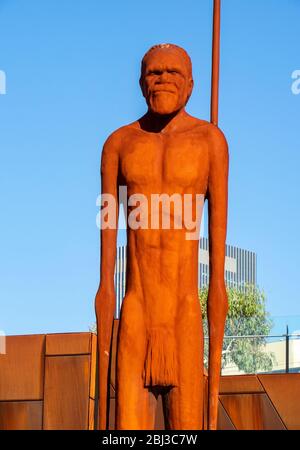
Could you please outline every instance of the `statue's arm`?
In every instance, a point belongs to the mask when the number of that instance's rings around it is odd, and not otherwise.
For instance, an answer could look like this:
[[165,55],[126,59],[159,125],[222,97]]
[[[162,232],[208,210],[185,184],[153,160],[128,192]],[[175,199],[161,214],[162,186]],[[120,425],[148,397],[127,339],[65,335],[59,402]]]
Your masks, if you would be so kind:
[[[101,222],[108,219],[108,226],[104,227],[101,224],[101,262],[100,283],[95,300],[95,306],[97,321],[98,356],[99,378],[99,412],[98,423],[100,429],[105,429],[107,425],[107,392],[109,377],[109,362],[112,330],[115,305],[114,273],[116,253],[117,227],[118,213],[118,182],[119,160],[119,139],[113,134],[108,139],[104,145],[102,153],[101,164],[101,191],[102,199]],[[109,203],[109,209],[107,209],[107,205],[106,198]],[[104,215],[105,210],[111,216]]]
[[[101,226],[101,262],[100,285],[100,289],[104,289],[109,293],[114,292],[114,272],[116,252],[117,227],[118,221],[118,211],[119,207],[118,202],[118,183],[119,161],[119,140],[116,136],[112,135],[108,139],[104,145],[101,160],[101,188],[102,204],[105,200],[104,208],[110,215],[109,219],[105,213],[103,219],[108,221],[105,227]],[[107,210],[107,205],[105,196],[107,196],[107,202],[109,202],[109,210]]]
[[222,132],[217,128],[212,126],[210,130],[209,145],[209,167],[208,190],[207,196],[208,202],[209,238],[210,266],[210,276],[207,309],[209,332],[209,373],[208,396],[208,423],[209,429],[216,429],[217,425],[219,385],[220,379],[222,350],[225,322],[228,309],[228,301],[226,291],[224,276],[225,252],[227,221],[228,185],[228,148],[226,140]]

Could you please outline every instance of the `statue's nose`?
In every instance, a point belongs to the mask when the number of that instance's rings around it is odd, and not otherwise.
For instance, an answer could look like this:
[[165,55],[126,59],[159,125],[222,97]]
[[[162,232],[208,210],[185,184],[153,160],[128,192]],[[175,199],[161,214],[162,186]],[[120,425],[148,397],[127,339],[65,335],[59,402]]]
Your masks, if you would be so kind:
[[169,80],[168,72],[166,71],[162,71],[161,75],[160,73],[159,82],[161,83],[168,82]]

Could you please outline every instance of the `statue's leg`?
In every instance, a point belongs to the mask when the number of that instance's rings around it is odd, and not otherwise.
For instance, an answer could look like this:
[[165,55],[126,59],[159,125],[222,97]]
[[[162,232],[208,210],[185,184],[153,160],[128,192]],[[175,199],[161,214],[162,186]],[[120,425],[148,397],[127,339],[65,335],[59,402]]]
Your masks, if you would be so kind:
[[176,325],[177,359],[178,357],[178,386],[172,387],[163,397],[164,407],[166,418],[166,425],[168,429],[184,430],[189,429],[195,429],[199,430],[203,429],[204,368],[203,361],[203,354],[204,350],[203,341],[203,332],[200,305],[198,298],[196,304],[191,297],[187,297],[181,304]]
[[141,429],[154,429],[156,402],[156,398],[150,390],[144,387],[144,380],[143,376],[146,350],[146,336],[143,311],[141,305],[133,298],[127,298],[123,305],[118,338],[117,365],[117,389],[116,396],[117,400],[116,409],[116,429],[120,430]]

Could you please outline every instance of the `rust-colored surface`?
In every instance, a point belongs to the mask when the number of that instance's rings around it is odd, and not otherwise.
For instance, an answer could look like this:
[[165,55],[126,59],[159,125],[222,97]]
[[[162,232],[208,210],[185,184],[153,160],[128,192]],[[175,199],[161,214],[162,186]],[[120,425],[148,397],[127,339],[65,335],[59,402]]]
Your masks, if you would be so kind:
[[234,430],[236,429],[233,423],[223,406],[221,402],[219,400],[218,417],[218,422],[217,429],[220,430]]
[[96,380],[97,372],[96,374],[97,368],[97,338],[95,334],[91,334],[91,348],[90,369],[90,385],[89,394],[90,398],[95,399],[96,393]]
[[[95,429],[95,417],[96,349],[96,336],[91,334],[89,338],[91,343],[90,348],[92,353],[87,355],[77,354],[50,356],[44,356],[43,350],[46,336],[11,336],[9,339],[6,358],[0,357],[0,371],[1,389],[5,385],[9,387],[10,396],[16,397],[11,401],[0,400],[0,429],[41,429],[44,420],[44,429]],[[219,403],[217,429],[229,429],[300,429],[300,374],[273,374],[271,375],[249,375],[221,377],[221,393]],[[33,392],[37,385],[36,372],[24,372],[24,350],[29,361],[33,361],[33,355],[42,360],[41,366],[46,365],[46,378],[42,372],[39,391],[40,399],[28,401],[18,397],[18,393]],[[164,429],[163,398],[168,404],[166,395],[151,396],[150,408],[153,414],[152,429]],[[115,429],[115,400],[114,395],[110,398],[109,429]],[[8,361],[14,373],[19,373],[13,384],[4,379],[3,372],[9,378]],[[70,348],[70,352],[81,352],[84,343],[80,343],[80,333],[77,333],[73,342],[78,342],[78,346]],[[205,411],[207,407],[207,378],[205,375],[203,398]],[[58,339],[64,340],[67,334],[55,335],[58,348],[67,348],[63,343],[59,344]],[[111,356],[115,359],[116,341],[116,334]],[[204,416],[204,429],[208,428],[205,414]],[[83,342],[86,342],[86,333],[82,333]],[[116,332],[118,325],[117,320],[114,327]],[[34,367],[40,366],[33,362]]]
[[225,376],[221,377],[220,388],[220,394],[224,394],[235,393],[233,394],[242,393],[256,393],[265,392],[261,384],[258,379],[255,375],[242,375],[240,376]]
[[0,401],[11,400],[43,400],[43,384],[44,358],[45,335],[28,335],[26,336],[8,336],[6,339],[6,354],[0,354]]
[[95,428],[95,400],[90,398],[89,401],[88,406],[89,410],[88,423],[88,429],[90,430],[94,430]]
[[207,430],[208,428],[208,419],[207,415],[208,405],[208,378],[206,374],[204,377],[204,384],[203,403],[203,412],[204,410],[203,417],[203,430]]
[[154,429],[157,430],[164,430],[165,428],[165,424],[163,406],[163,400],[161,395],[160,395],[157,400],[156,408],[155,419]]
[[109,404],[109,427],[108,425],[109,430],[114,430],[115,428],[115,398],[111,398]]
[[[188,193],[192,202],[183,208],[188,217],[197,210],[199,196],[207,199],[210,243],[210,284],[208,296],[208,322],[213,324],[209,342],[208,429],[216,429],[222,346],[225,320],[228,306],[224,277],[225,244],[227,217],[228,153],[227,143],[223,133],[213,124],[189,115],[184,108],[193,90],[192,63],[184,49],[171,44],[162,44],[151,48],[142,59],[140,84],[148,109],[143,117],[113,132],[104,145],[101,164],[102,200],[107,195],[115,201],[112,214],[117,213],[118,187],[127,186],[127,200],[135,195],[147,199],[147,213],[142,203],[138,212],[149,224],[135,227],[128,226],[127,280],[119,327],[116,377],[117,429],[150,429],[154,425],[151,395],[158,388],[170,388],[164,400],[167,404],[168,425],[172,429],[203,429],[203,332],[197,280],[199,233],[190,238],[185,218],[176,210],[169,214],[170,226],[165,228],[162,223],[165,216],[161,211],[153,212],[152,194],[179,195],[182,205]],[[109,358],[115,305],[114,274],[117,230],[113,223],[101,229],[101,279],[95,302],[99,349],[99,429],[107,428],[106,414]],[[129,206],[129,212],[135,214],[134,203]]]
[[78,356],[53,356],[46,358],[45,369],[44,419],[44,429],[88,429],[89,397],[89,385],[90,359],[90,355],[80,355]]
[[46,336],[46,356],[55,355],[60,355],[83,354],[87,354],[91,353],[91,333],[67,333],[63,334],[50,334]]
[[211,88],[211,121],[214,125],[218,125],[218,117],[219,95],[219,87],[220,65],[220,36],[221,8],[221,0],[214,0],[213,23],[213,31],[212,54],[212,65]]
[[116,387],[116,369],[117,349],[117,344],[119,325],[119,320],[114,320],[113,330],[112,339],[111,360],[110,381],[111,387],[113,388],[113,392],[115,393]]
[[246,394],[224,395],[220,395],[220,400],[225,410],[232,421],[236,429],[241,430],[261,430],[284,429],[285,428],[279,416],[268,398],[266,394],[258,394]]
[[276,409],[281,417],[286,427],[290,430],[295,430],[300,429],[300,374],[275,374],[273,375],[259,375],[258,377],[270,399]]
[[115,398],[116,396],[115,390],[113,386],[111,385],[113,384],[110,384],[109,389],[109,397],[111,398]]
[[[0,355],[0,429],[41,429],[44,423],[44,429],[94,429],[95,400],[97,349],[97,340],[96,335],[89,333],[65,333],[67,334],[44,335],[8,336],[6,345],[7,355]],[[44,355],[47,346],[48,356]]]
[[0,430],[42,430],[42,419],[43,401],[13,401],[7,402],[3,401],[5,402],[0,402]]

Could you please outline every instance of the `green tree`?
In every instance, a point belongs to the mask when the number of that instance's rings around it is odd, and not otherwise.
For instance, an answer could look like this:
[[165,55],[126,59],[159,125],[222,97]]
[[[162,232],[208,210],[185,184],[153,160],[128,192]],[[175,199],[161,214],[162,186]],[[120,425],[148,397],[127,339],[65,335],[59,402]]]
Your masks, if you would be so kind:
[[[273,353],[267,353],[265,350],[266,339],[263,335],[269,335],[273,324],[266,310],[265,303],[266,299],[264,293],[255,286],[246,286],[244,292],[237,288],[232,287],[227,289],[229,309],[225,326],[225,336],[223,344],[222,361],[222,368],[233,362],[238,368],[246,373],[255,373],[259,371],[271,371],[276,358]],[[208,336],[207,312],[206,308],[208,292],[208,288],[203,288],[199,290],[199,297],[201,305],[203,322],[204,336]],[[204,358],[206,366],[208,359],[208,339],[205,339],[205,350]],[[235,336],[255,336],[262,336],[260,337],[239,338]]]

